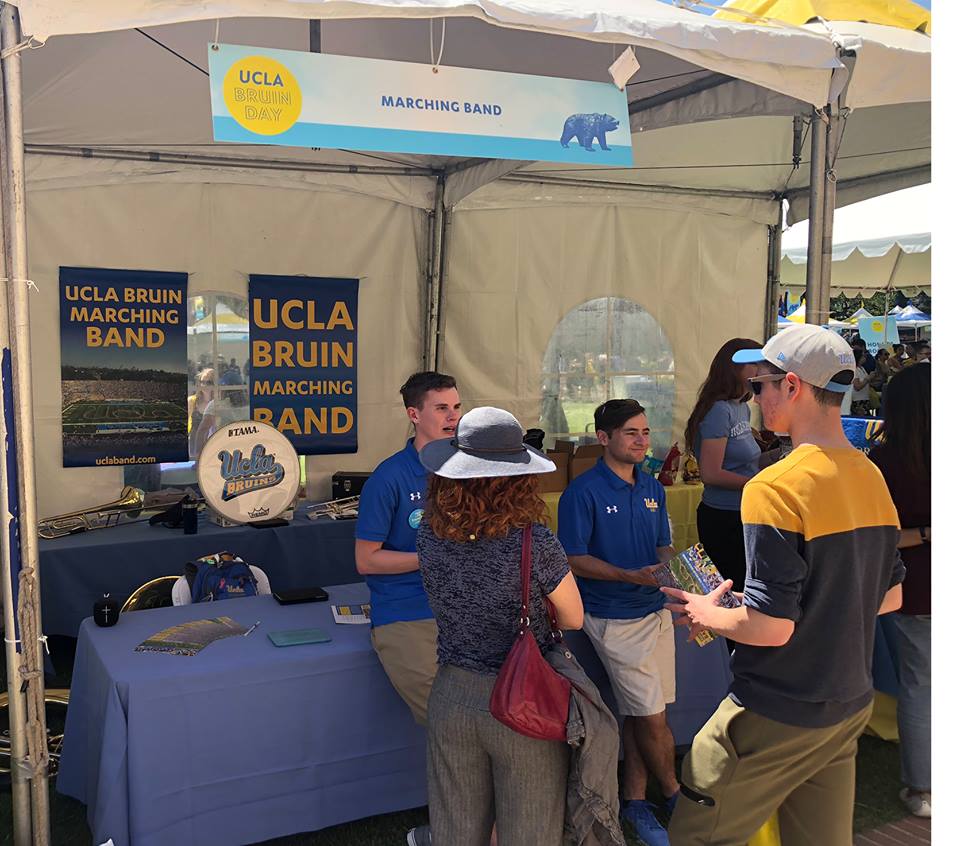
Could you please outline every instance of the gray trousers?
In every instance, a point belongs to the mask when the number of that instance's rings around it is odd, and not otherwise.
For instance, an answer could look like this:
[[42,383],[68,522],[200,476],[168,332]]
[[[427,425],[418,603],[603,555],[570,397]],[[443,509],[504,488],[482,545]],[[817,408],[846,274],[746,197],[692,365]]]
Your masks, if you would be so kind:
[[489,714],[489,699],[496,678],[448,666],[441,666],[433,685],[428,706],[428,791],[432,846],[488,846],[495,819],[499,846],[558,846],[562,843],[569,750],[563,742],[536,740],[516,733]]
[[904,785],[924,791],[931,790],[931,615],[907,615],[896,612],[889,616],[899,632],[897,647],[899,659],[899,691],[897,711],[902,777]]

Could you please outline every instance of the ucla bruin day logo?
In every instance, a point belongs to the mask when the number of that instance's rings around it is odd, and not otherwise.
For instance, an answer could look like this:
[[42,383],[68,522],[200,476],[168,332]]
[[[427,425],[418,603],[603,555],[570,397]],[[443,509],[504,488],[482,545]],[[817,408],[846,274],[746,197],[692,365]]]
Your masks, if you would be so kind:
[[418,529],[422,521],[424,510],[423,508],[418,508],[410,513],[408,520],[409,526],[413,529]]
[[302,96],[299,84],[291,71],[275,59],[263,56],[249,56],[236,61],[225,74],[223,85],[224,101],[230,114],[243,128],[260,135],[277,135],[290,129],[299,118],[302,108]]
[[218,453],[218,458],[221,462],[221,475],[224,480],[222,499],[226,502],[247,493],[276,486],[284,477],[284,467],[276,462],[274,454],[267,454],[263,444],[255,444],[249,458],[244,458],[241,450],[236,448],[232,451],[222,450]]

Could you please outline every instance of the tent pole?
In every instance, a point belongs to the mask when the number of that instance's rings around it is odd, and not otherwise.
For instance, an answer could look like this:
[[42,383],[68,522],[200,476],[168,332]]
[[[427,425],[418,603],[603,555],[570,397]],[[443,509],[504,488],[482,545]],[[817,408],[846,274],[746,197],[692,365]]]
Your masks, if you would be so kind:
[[444,202],[445,177],[441,175],[437,178],[434,209],[432,215],[432,225],[429,263],[430,273],[427,292],[427,301],[426,328],[424,340],[423,370],[433,370],[438,369],[440,292],[442,273],[446,222]]
[[[16,542],[18,501],[13,394],[8,320],[0,318],[0,353],[2,360],[0,379],[0,479],[0,594],[2,605],[11,753],[10,758],[12,796],[13,846],[28,846],[31,842],[31,807],[29,770],[25,762],[27,756],[26,733],[26,699],[20,689],[21,656],[17,646],[18,632],[16,617],[16,582],[19,578],[19,546]],[[4,277],[9,276],[9,238],[4,226],[8,221],[2,211],[2,199],[8,192],[6,181],[0,168],[0,262]],[[6,161],[2,96],[0,89],[0,162]],[[0,315],[9,315],[6,285],[0,284]]]
[[779,312],[781,244],[783,212],[783,200],[780,201],[778,220],[775,225],[768,226],[768,257],[767,280],[767,306],[764,317],[764,341],[776,335]]
[[839,103],[832,103],[827,108],[823,202],[823,235],[821,247],[820,291],[818,301],[819,310],[816,323],[825,324],[830,320],[830,297],[832,273],[832,253],[834,220],[836,205],[836,174],[835,167],[839,149],[840,134]]
[[[18,457],[19,531],[21,567],[18,604],[23,664],[30,673],[21,672],[21,680],[25,683],[28,721],[26,736],[31,773],[32,841],[35,846],[46,846],[50,843],[47,736],[45,714],[37,514],[29,321],[27,241],[21,63],[20,52],[11,52],[2,61],[6,145],[3,175],[6,180],[4,195],[4,217],[9,235],[7,281],[17,453]],[[21,34],[18,10],[6,2],[0,14],[0,43],[5,51],[19,44]]]
[[822,323],[821,286],[820,282],[822,269],[824,209],[824,179],[826,167],[826,119],[822,109],[814,109],[812,114],[810,176],[810,208],[809,212],[806,278],[806,323],[818,325]]

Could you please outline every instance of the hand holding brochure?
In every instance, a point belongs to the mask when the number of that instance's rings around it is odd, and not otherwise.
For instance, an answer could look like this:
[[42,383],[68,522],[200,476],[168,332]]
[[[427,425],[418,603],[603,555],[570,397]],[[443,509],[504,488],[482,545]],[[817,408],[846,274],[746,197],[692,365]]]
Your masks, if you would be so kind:
[[[660,586],[678,588],[686,592],[701,595],[709,594],[723,583],[723,578],[711,560],[706,554],[702,545],[699,543],[679,553],[669,561],[658,566],[652,573]],[[731,608],[740,607],[740,602],[732,593],[727,592],[720,598],[719,603],[722,607]],[[703,631],[694,638],[700,647],[705,646],[717,637],[711,631]]]

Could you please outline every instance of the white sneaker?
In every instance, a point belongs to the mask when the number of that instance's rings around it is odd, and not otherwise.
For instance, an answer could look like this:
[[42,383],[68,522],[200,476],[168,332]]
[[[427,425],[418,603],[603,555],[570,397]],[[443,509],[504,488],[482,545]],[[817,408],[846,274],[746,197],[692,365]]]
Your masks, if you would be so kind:
[[406,839],[407,846],[430,846],[431,842],[431,831],[429,825],[422,825],[411,829],[408,831]]
[[932,814],[932,800],[931,793],[926,792],[922,793],[910,793],[908,788],[904,788],[899,792],[899,797],[906,806],[912,815],[924,818],[930,818]]

